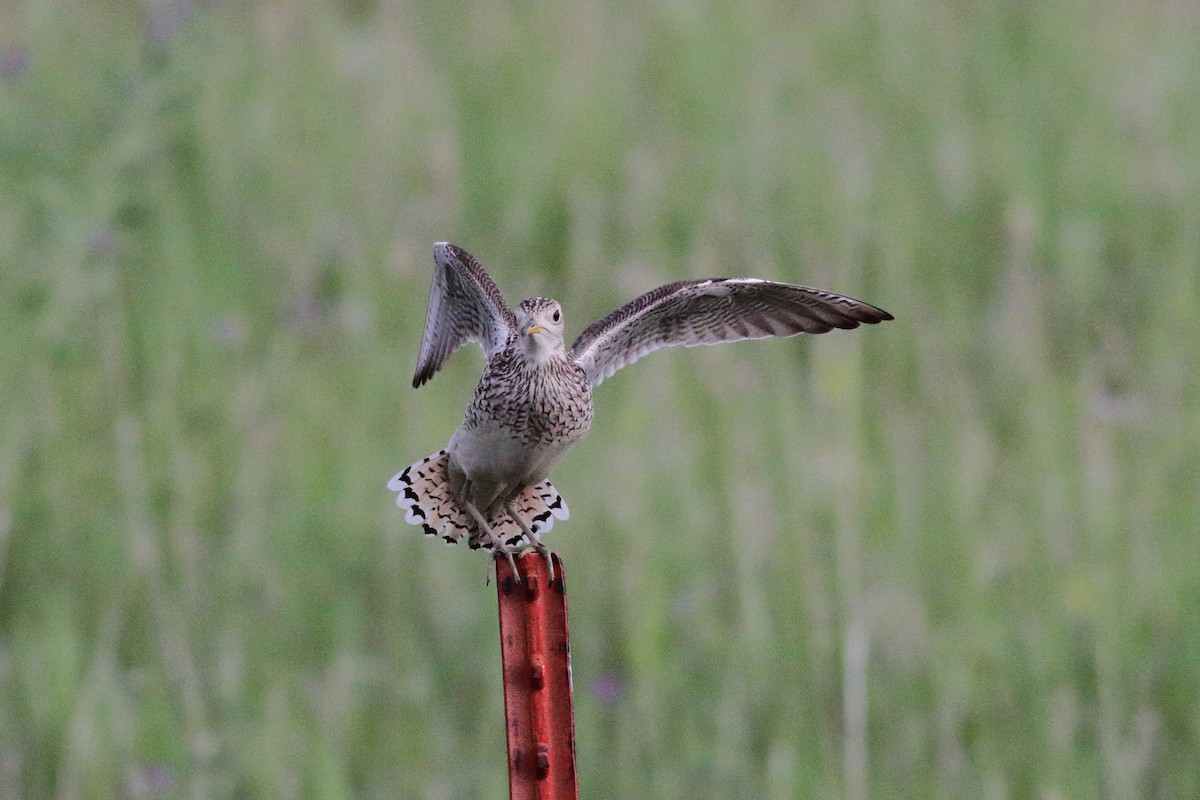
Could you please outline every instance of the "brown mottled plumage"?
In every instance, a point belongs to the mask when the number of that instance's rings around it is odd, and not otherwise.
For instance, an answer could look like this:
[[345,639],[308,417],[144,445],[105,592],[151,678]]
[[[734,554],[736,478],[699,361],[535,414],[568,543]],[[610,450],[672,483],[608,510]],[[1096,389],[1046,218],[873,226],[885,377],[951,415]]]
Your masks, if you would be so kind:
[[514,546],[523,541],[546,553],[539,536],[568,515],[567,507],[547,478],[549,471],[590,428],[592,417],[591,390],[617,370],[660,348],[849,329],[893,319],[886,311],[852,298],[817,289],[750,278],[722,278],[680,281],[647,292],[586,328],[569,350],[565,347],[561,307],[548,298],[527,298],[513,312],[479,262],[469,252],[448,243],[434,244],[435,276],[414,384],[417,388],[431,378],[453,352],[468,341],[480,342],[489,361],[463,421],[445,449],[403,470],[389,482],[408,521],[453,544],[465,535],[472,547],[493,547],[511,560]]

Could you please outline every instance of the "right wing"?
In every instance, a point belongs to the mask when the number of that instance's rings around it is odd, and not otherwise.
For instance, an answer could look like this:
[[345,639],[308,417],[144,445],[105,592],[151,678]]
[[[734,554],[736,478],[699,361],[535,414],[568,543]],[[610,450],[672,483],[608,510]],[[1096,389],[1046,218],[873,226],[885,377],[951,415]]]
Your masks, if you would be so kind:
[[475,257],[465,250],[449,243],[440,242],[433,245],[434,275],[424,334],[413,383],[414,389],[427,382],[443,365],[447,358],[467,341],[478,341],[489,358],[503,347],[516,323],[514,313],[505,303],[499,290]]

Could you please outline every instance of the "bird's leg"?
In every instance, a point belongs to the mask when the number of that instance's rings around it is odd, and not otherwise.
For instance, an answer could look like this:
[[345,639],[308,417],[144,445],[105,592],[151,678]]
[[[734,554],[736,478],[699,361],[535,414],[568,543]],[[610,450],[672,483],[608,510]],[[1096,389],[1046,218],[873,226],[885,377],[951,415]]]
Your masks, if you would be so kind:
[[508,547],[490,527],[480,512],[470,501],[462,499],[463,506],[468,513],[476,522],[480,529],[492,542],[494,551],[502,553],[509,563],[517,583],[521,583],[520,576],[517,570],[512,549]]
[[551,584],[554,580],[554,569],[551,551],[546,547],[539,537],[518,515],[513,508],[511,498],[505,500],[503,506],[505,510],[521,529],[534,550],[538,552],[545,558],[548,569],[548,579]]

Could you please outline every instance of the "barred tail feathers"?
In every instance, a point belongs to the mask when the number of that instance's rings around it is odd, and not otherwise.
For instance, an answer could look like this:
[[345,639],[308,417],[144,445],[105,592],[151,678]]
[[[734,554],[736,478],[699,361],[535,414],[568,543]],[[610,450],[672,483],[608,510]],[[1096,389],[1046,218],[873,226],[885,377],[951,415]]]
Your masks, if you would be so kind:
[[[406,523],[422,527],[424,533],[431,536],[440,536],[449,544],[455,544],[465,536],[471,548],[491,548],[491,542],[481,531],[450,490],[447,452],[442,450],[402,470],[387,483],[388,489],[398,493],[396,503],[405,513]],[[513,501],[513,509],[526,523],[532,532],[540,535],[552,529],[555,519],[568,519],[569,511],[565,502],[548,480],[522,490]],[[520,527],[498,503],[488,521],[491,528],[506,544],[515,545],[524,538]]]
[[[564,500],[548,479],[538,484],[526,488],[512,501],[513,510],[523,519],[534,534],[541,535],[552,530],[555,519],[568,520],[569,510]],[[501,508],[498,517],[517,532],[517,539],[521,538],[520,528]],[[500,520],[488,522],[506,542],[511,542],[506,532],[497,527]]]
[[425,535],[440,536],[449,544],[454,544],[465,535],[470,534],[473,525],[468,515],[459,506],[450,489],[448,474],[448,458],[446,450],[442,450],[406,468],[391,479],[386,486],[389,490],[397,492],[396,505],[405,512],[405,519],[409,524],[421,526]]

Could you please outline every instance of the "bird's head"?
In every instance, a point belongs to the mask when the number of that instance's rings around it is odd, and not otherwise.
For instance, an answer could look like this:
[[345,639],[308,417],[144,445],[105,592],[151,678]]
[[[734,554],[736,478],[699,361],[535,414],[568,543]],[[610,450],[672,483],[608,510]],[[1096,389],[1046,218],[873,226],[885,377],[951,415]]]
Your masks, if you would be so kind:
[[517,332],[522,350],[527,358],[540,364],[555,354],[562,353],[565,349],[561,306],[553,299],[536,297],[523,300],[515,311],[517,322]]

